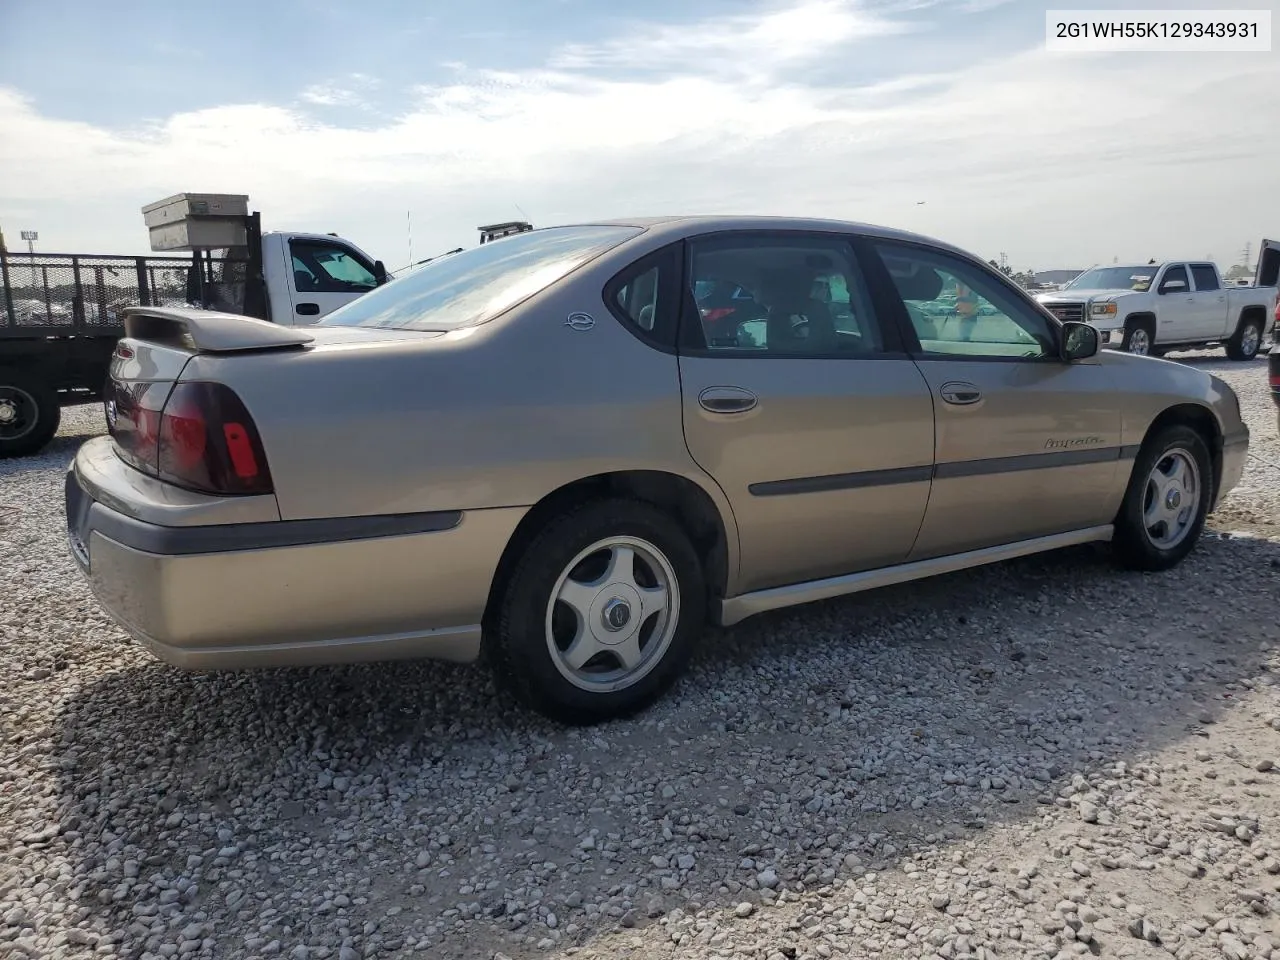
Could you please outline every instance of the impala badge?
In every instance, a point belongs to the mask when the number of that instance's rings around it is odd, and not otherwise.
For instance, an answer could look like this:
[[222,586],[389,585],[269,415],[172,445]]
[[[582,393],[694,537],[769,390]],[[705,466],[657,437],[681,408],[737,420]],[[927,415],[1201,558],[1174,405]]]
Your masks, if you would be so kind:
[[592,329],[595,324],[594,318],[588,314],[580,312],[576,312],[570,314],[565,321],[565,325],[576,331],[586,331]]

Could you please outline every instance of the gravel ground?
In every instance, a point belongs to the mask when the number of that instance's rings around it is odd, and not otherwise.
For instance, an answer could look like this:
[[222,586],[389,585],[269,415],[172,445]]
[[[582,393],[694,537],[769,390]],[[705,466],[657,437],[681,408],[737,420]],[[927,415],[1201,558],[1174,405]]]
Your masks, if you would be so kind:
[[1235,364],[1207,356],[1183,359],[1225,376],[1239,391],[1257,459],[1190,561],[1163,576],[1117,573],[1100,547],[1068,551],[769,616],[708,636],[689,678],[643,717],[581,732],[498,708],[482,670],[426,663],[227,675],[186,675],[149,660],[97,609],[64,553],[62,475],[78,443],[102,428],[96,407],[68,411],[60,437],[44,456],[0,465],[0,659],[0,955],[19,957],[292,957],[702,957],[774,960],[840,956],[1280,958],[1280,617],[1280,444],[1262,362]]

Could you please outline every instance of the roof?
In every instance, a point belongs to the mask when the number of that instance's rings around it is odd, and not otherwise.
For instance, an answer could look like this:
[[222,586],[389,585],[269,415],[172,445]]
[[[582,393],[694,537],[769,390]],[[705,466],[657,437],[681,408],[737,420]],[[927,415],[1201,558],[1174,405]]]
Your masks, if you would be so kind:
[[754,230],[773,230],[780,229],[819,232],[854,233],[875,238],[922,243],[972,259],[980,259],[973,253],[936,238],[904,230],[856,221],[839,219],[749,215],[670,215],[653,217],[619,218],[564,224],[582,226],[598,225],[640,227],[651,233],[661,235],[669,234],[674,239],[690,233]]

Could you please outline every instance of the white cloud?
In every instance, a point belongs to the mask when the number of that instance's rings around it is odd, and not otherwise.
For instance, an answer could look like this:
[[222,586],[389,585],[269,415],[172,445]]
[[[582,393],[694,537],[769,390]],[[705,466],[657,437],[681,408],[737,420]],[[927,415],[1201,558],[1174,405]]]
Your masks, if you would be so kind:
[[308,86],[300,93],[300,99],[306,103],[318,106],[349,106],[367,108],[366,93],[378,86],[378,80],[363,73],[350,73],[342,79]]
[[[1274,57],[1187,55],[1105,57],[985,50],[960,72],[940,72],[915,52],[915,35],[883,34],[875,43],[893,43],[904,70],[873,83],[805,83],[808,50],[828,43],[827,31],[813,39],[783,10],[688,27],[664,70],[621,78],[585,68],[624,48],[656,52],[666,27],[638,29],[631,38],[560,51],[545,69],[524,72],[460,70],[450,83],[411,90],[399,115],[372,125],[345,127],[303,106],[233,105],[181,114],[125,133],[47,117],[15,92],[0,92],[0,223],[10,230],[40,228],[44,248],[146,252],[140,206],[183,189],[249,193],[267,228],[337,230],[396,267],[405,261],[405,210],[413,210],[415,257],[473,242],[475,225],[527,213],[537,223],[646,214],[741,212],[845,217],[922,230],[992,257],[1004,249],[1018,267],[1074,266],[1120,258],[1214,254],[1228,261],[1245,241],[1280,232],[1272,199],[1280,194],[1280,130],[1256,118],[1280,115],[1280,71]],[[849,4],[804,3],[791,12],[844,37],[824,47],[826,63],[859,51],[870,16]],[[770,82],[748,83],[711,65],[725,58],[726,46],[759,50]],[[781,39],[769,53],[770,30]]]
[[906,32],[910,26],[869,12],[846,0],[803,0],[797,5],[679,25],[636,23],[627,26],[616,39],[595,45],[571,44],[558,51],[550,60],[552,69],[623,68],[709,72],[737,72],[750,79],[768,81],[779,66],[814,60],[847,43]]

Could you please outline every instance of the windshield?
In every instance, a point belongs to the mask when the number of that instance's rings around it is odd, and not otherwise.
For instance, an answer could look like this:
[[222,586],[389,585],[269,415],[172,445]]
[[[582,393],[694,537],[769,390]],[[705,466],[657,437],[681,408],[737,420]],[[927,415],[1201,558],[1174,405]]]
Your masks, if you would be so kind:
[[1147,291],[1158,268],[1157,265],[1097,268],[1086,271],[1070,283],[1063,289],[1109,290],[1131,289],[1137,291]]
[[432,331],[445,331],[486,321],[548,287],[578,267],[620,243],[641,233],[641,228],[624,226],[576,226],[549,228],[517,234],[430,262],[404,277],[371,292],[329,314],[317,326],[357,326]]

